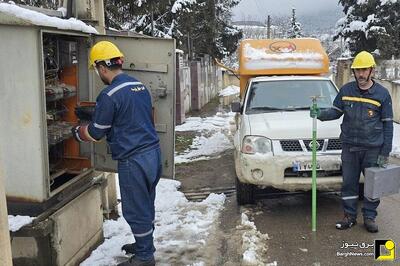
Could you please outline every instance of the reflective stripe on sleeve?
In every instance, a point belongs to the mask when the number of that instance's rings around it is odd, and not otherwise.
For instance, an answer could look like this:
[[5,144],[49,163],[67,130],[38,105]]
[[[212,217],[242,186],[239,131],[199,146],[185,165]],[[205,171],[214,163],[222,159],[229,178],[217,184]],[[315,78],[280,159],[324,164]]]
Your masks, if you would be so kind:
[[94,122],[94,127],[98,128],[99,129],[104,129],[111,128],[111,125],[102,125],[95,123]]
[[343,96],[342,99],[343,101],[347,101],[360,102],[369,103],[375,105],[379,107],[381,106],[381,103],[375,100],[370,99],[366,98],[357,97]]
[[126,82],[124,83],[123,83],[110,90],[107,94],[109,96],[113,95],[114,93],[123,88],[130,85],[144,85],[140,82]]
[[357,199],[360,197],[358,196],[345,196],[347,197],[342,197],[342,201],[343,200]]
[[382,121],[393,121],[393,118],[384,118],[382,119],[380,120]]
[[143,237],[151,234],[152,232],[153,234],[153,229],[150,230],[150,231],[140,234],[132,234],[136,237]]

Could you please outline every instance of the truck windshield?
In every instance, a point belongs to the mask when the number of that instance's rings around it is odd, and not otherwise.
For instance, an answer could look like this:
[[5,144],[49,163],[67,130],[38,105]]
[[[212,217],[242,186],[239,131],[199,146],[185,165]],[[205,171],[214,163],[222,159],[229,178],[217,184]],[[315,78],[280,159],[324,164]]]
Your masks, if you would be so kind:
[[279,81],[260,81],[252,83],[249,92],[249,96],[247,100],[246,113],[267,112],[285,111],[306,110],[312,105],[311,96],[320,96],[317,102],[320,108],[326,108],[331,107],[338,92],[331,82],[328,80],[283,80]]

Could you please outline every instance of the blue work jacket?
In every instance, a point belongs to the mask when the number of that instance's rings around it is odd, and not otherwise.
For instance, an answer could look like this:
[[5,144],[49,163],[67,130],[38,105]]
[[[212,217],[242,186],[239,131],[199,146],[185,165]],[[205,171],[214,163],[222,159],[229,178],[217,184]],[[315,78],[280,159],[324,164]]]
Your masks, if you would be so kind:
[[392,148],[393,128],[393,114],[391,97],[388,91],[381,85],[374,81],[374,85],[362,94],[355,81],[346,84],[341,88],[333,103],[333,107],[328,109],[322,110],[318,118],[321,121],[336,119],[344,115],[341,127],[341,133],[340,138],[342,142],[350,145],[364,147],[381,147],[380,155],[388,156]]
[[159,147],[159,139],[154,126],[152,114],[152,105],[150,93],[144,85],[134,78],[122,72],[114,78],[109,86],[103,89],[96,99],[96,104],[93,121],[88,125],[88,132],[92,138],[99,140],[106,135],[108,143],[111,149],[113,159],[118,160],[125,159],[131,155]]

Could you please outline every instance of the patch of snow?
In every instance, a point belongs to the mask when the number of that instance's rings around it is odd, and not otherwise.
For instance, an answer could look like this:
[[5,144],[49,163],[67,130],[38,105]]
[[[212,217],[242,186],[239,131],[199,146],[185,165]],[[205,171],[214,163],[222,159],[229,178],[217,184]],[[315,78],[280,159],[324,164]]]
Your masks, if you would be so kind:
[[194,263],[187,266],[203,266],[207,265],[203,262],[198,262]]
[[229,85],[231,86],[228,86],[224,89],[219,92],[219,96],[226,96],[235,95],[239,95],[240,91],[240,87],[233,85]]
[[304,53],[294,52],[272,53],[268,53],[267,54],[266,49],[260,49],[252,47],[249,43],[245,45],[244,53],[247,58],[253,60],[261,59],[274,60],[322,60],[323,56],[319,53],[313,52],[302,52]]
[[200,160],[204,160],[209,159],[209,156],[219,154],[224,151],[233,148],[233,145],[226,135],[218,131],[209,137],[203,136],[196,136],[193,140],[193,142],[189,149],[182,154],[175,156],[175,164],[183,163]]
[[23,19],[30,22],[35,25],[45,26],[59,28],[57,29],[72,30],[79,31],[89,33],[98,34],[97,30],[91,26],[86,24],[83,22],[74,18],[71,18],[67,20],[56,17],[52,17],[32,10],[26,9],[16,5],[12,4],[4,3],[0,3],[0,12],[6,13],[15,17]]
[[175,154],[175,164],[211,159],[211,156],[215,157],[224,151],[233,148],[233,144],[230,135],[230,123],[233,122],[235,113],[231,112],[227,113],[218,112],[215,116],[203,118],[199,117],[191,117],[187,118],[184,124],[175,127],[175,130],[179,132],[186,131],[192,131],[201,132],[201,136],[196,136],[188,149],[181,154]]
[[[209,232],[215,223],[222,208],[225,201],[225,194],[210,194],[209,197],[201,202],[191,202],[186,199],[183,193],[177,190],[180,186],[180,182],[173,180],[165,179],[161,179],[157,187],[155,206],[156,212],[154,238],[154,242],[156,249],[156,259],[158,265],[175,265],[173,264],[199,266],[206,265],[201,258],[197,257],[197,262],[192,263],[193,256],[185,258],[184,254],[187,253],[193,255],[193,251],[201,251],[205,246]],[[133,242],[134,240],[129,226],[122,216],[117,221],[109,220],[105,221],[103,228],[105,240],[81,265],[84,266],[94,265],[98,266],[107,265],[114,265],[127,258],[121,250],[122,245]],[[177,259],[176,254],[181,254]]]
[[18,216],[8,215],[8,217],[9,231],[14,232],[18,231],[21,228],[26,225],[30,225],[35,218],[35,217],[26,216],[16,215]]
[[269,238],[267,234],[263,234],[258,231],[254,223],[249,220],[248,216],[244,212],[241,215],[241,224],[236,228],[239,230],[243,230],[242,238],[243,260],[243,265],[265,265],[265,257],[264,255],[267,249],[266,242]]
[[117,29],[112,27],[108,27],[107,29],[111,31],[115,31],[118,32],[121,31]]
[[175,14],[177,12],[180,10],[185,6],[196,3],[197,0],[176,0],[173,5],[171,9],[171,12]]
[[381,6],[383,6],[389,4],[394,4],[399,0],[381,0]]
[[199,117],[188,117],[184,124],[175,127],[175,131],[190,131],[205,132],[203,131],[210,132],[221,131],[226,128],[229,128],[229,121],[234,120],[235,112],[223,113],[218,112],[215,116],[203,118]]
[[67,15],[67,9],[64,7],[60,7],[56,10],[61,12],[63,17],[66,17]]
[[294,61],[290,60],[284,61],[276,61],[276,62],[263,59],[264,60],[256,60],[248,62],[245,63],[245,67],[248,69],[254,70],[269,69],[277,69],[275,68],[286,69],[288,68],[293,69],[300,68],[307,69],[322,68],[323,66],[322,60],[321,62],[305,61]]
[[269,53],[264,49],[252,48],[250,44],[246,44],[244,50],[244,55],[247,59],[245,63],[245,68],[256,70],[263,69],[286,68],[323,68],[323,57],[320,53],[312,52],[295,52],[273,53]]

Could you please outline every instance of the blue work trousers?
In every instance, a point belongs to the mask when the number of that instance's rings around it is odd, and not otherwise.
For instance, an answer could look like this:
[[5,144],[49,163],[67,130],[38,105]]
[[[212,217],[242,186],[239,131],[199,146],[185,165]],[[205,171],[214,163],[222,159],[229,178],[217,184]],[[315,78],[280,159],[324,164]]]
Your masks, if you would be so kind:
[[[365,168],[376,166],[377,160],[380,150],[380,148],[365,148],[355,147],[343,144],[341,157],[342,161],[342,172],[343,178],[342,191],[341,191],[343,206],[345,214],[355,218],[357,217],[357,209],[359,194],[359,181],[361,172],[364,172]],[[372,200],[364,196],[362,212],[364,217],[375,219],[377,212],[376,210],[380,202],[379,199]]]
[[142,260],[147,260],[153,258],[155,250],[153,242],[153,237],[155,213],[155,208],[154,204],[156,193],[156,186],[160,178],[162,169],[160,149],[157,148],[137,154],[135,154],[126,159],[118,161],[119,184],[121,193],[122,209],[123,216],[130,226],[135,239],[135,256]]

